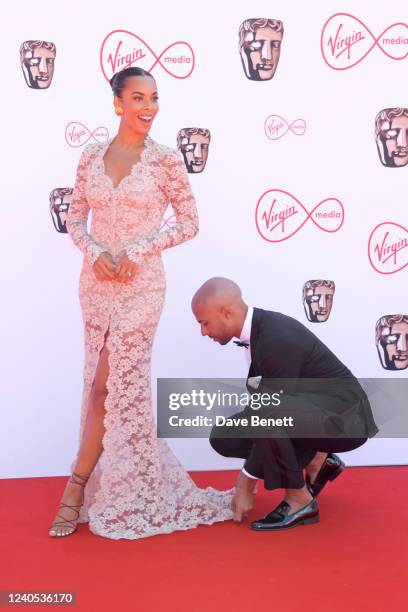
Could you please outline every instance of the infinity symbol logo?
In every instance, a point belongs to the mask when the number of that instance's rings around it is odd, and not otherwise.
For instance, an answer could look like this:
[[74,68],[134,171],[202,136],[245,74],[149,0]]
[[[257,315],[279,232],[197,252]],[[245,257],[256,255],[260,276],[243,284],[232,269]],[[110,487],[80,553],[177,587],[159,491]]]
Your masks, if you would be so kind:
[[193,71],[195,63],[195,58],[193,50],[189,43],[182,41],[173,42],[163,50],[160,55],[156,55],[152,49],[142,38],[127,30],[114,30],[107,35],[103,41],[100,52],[100,62],[103,74],[108,81],[114,73],[136,64],[150,72],[159,64],[167,73],[175,78],[184,79],[190,76]]
[[84,145],[92,138],[99,143],[105,142],[109,138],[109,133],[107,128],[103,126],[97,127],[91,132],[86,126],[79,122],[71,122],[66,126],[65,133],[65,138],[67,143],[72,147],[76,148]]
[[368,255],[370,263],[375,270],[382,274],[393,274],[405,268],[408,264],[408,229],[398,223],[390,222],[384,222],[377,225],[373,230],[370,235],[368,243]]
[[286,134],[290,129],[295,135],[300,136],[304,135],[306,129],[306,125],[304,119],[296,119],[289,125],[285,119],[278,115],[270,115],[266,120],[264,125],[265,133],[268,138],[272,140],[276,140],[280,138]]
[[165,218],[163,218],[159,231],[164,231],[165,229],[169,229],[175,225],[176,221],[176,216],[175,214],[171,214],[171,215]]
[[309,219],[322,231],[333,233],[340,229],[344,221],[344,209],[342,204],[337,198],[328,198],[318,203],[309,213],[299,200],[286,191],[278,189],[270,189],[263,194],[258,201],[255,214],[256,225],[259,233],[266,241],[274,243],[281,242],[290,238],[302,228]]
[[327,20],[323,27],[321,37],[321,52],[324,60],[329,67],[338,70],[346,70],[356,65],[364,59],[376,45],[389,59],[402,60],[408,56],[408,24],[404,22],[396,22],[389,26],[376,38],[361,20],[348,13],[336,13]]

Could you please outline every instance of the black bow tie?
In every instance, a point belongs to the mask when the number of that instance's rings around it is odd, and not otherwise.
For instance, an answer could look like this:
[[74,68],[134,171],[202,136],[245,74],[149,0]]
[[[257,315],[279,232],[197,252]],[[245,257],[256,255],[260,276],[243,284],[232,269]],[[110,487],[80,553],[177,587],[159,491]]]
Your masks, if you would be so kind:
[[249,345],[249,342],[233,341],[236,345],[242,347],[246,347],[246,349]]

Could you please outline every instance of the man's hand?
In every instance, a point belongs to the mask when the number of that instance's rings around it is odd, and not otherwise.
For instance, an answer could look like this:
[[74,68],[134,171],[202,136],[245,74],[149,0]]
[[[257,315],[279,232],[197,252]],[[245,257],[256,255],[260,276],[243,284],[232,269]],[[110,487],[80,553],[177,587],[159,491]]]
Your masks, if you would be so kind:
[[99,281],[111,280],[115,279],[116,275],[115,263],[112,256],[108,251],[103,251],[99,256],[93,265],[93,270],[96,277]]
[[232,501],[232,509],[234,513],[233,520],[237,522],[241,522],[245,518],[252,509],[254,496],[257,486],[257,480],[249,478],[240,472],[237,479],[236,486],[236,491]]
[[137,264],[129,259],[127,255],[126,251],[122,251],[118,257],[118,263],[116,267],[116,280],[120,282],[128,282],[133,280],[138,268]]

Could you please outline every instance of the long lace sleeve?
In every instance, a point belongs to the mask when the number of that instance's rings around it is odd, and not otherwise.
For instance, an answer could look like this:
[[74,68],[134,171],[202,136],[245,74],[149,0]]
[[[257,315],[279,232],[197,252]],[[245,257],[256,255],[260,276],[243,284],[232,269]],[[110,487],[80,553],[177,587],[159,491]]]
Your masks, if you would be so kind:
[[96,243],[88,233],[87,228],[87,221],[89,213],[89,207],[85,193],[86,171],[91,145],[87,145],[84,149],[78,164],[75,183],[73,191],[71,203],[68,210],[66,222],[66,226],[69,234],[73,242],[83,253],[92,265],[104,250],[100,245]]
[[163,231],[155,230],[138,237],[126,243],[123,247],[131,261],[139,262],[144,255],[151,254],[191,239],[198,233],[199,225],[195,200],[184,163],[178,152],[174,151],[166,157],[166,175],[165,194],[173,208],[176,218],[176,222],[170,229]]

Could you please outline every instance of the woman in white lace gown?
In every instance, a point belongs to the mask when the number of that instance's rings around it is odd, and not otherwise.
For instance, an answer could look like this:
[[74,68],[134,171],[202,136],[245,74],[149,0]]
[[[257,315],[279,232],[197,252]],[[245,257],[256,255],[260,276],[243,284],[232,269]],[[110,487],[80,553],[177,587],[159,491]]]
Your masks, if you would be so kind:
[[[158,144],[147,134],[158,108],[156,84],[152,76],[139,68],[127,68],[111,79],[116,112],[122,116],[118,135],[104,144],[90,144],[84,148],[78,167],[73,195],[67,218],[67,229],[74,243],[84,254],[79,293],[84,322],[85,348],[84,382],[78,454],[71,466],[72,475],[67,484],[58,513],[49,533],[54,537],[74,533],[78,522],[88,522],[92,533],[114,539],[134,539],[231,519],[233,490],[219,491],[213,488],[199,489],[179,462],[164,439],[157,438],[152,408],[150,371],[152,344],[164,303],[166,284],[161,250],[192,239],[198,230],[197,211],[184,163],[177,150]],[[159,231],[163,215],[170,201],[177,221],[170,229]],[[88,210],[92,210],[92,228],[87,232]]]

